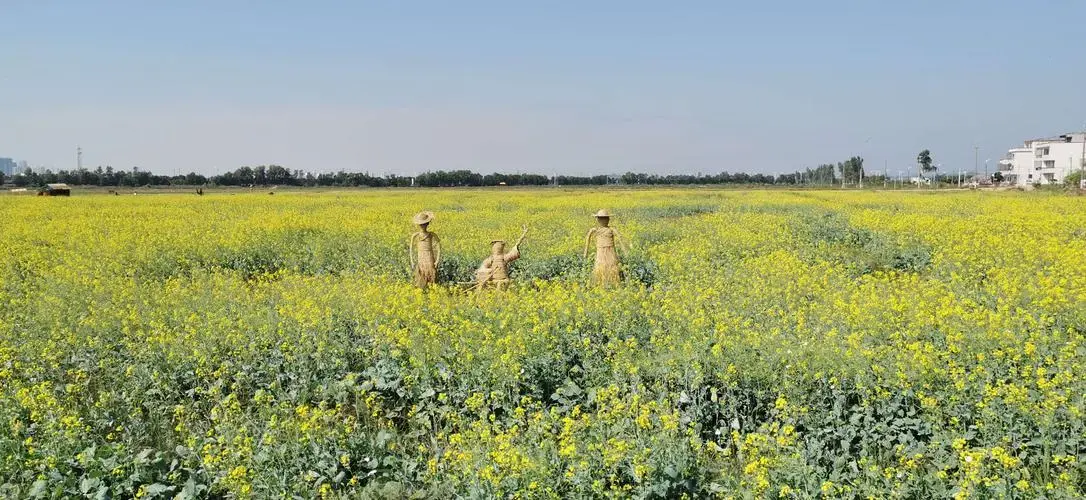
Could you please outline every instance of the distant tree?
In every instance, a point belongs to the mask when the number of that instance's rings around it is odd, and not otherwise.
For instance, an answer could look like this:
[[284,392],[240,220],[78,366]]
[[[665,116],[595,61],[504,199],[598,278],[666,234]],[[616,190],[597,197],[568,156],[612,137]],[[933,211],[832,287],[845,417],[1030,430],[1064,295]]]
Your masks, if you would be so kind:
[[836,183],[836,172],[839,165],[831,164],[823,164],[813,169],[808,169],[800,174],[805,184],[820,185],[831,185]]
[[184,183],[187,185],[204,185],[208,183],[208,179],[204,176],[193,172],[191,172],[184,177]]
[[799,183],[799,173],[792,173],[790,174],[784,174],[778,175],[774,181],[775,184],[784,184],[793,185]]
[[844,182],[854,184],[859,183],[862,177],[863,163],[863,157],[852,157],[844,162],[839,162],[836,167],[841,174]]
[[1000,183],[1004,181],[1005,179],[1002,173],[998,171],[997,171],[993,174],[992,179],[992,181],[996,183]]
[[253,168],[254,178],[254,184],[261,185],[267,185],[268,178],[267,177],[267,167],[261,165]]
[[925,149],[918,154],[917,161],[919,167],[920,177],[923,177],[924,172],[936,171],[936,167],[934,166],[931,154],[929,150]]
[[279,165],[268,165],[266,172],[266,183],[270,184],[281,185],[292,184],[292,176],[289,170]]

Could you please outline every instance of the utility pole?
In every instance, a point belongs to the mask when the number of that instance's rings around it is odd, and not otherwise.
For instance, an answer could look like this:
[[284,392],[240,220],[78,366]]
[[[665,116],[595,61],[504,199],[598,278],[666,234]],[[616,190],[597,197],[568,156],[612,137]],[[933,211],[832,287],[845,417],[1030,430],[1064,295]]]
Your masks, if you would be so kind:
[[1084,124],[1083,137],[1083,142],[1082,155],[1080,158],[1080,189],[1086,189],[1086,124]]
[[77,170],[82,170],[82,151],[81,147],[77,145]]

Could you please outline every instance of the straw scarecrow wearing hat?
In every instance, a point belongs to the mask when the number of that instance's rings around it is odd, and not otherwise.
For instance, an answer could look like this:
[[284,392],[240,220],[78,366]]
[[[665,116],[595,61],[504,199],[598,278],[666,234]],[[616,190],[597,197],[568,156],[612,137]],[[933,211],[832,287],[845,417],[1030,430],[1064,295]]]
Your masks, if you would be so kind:
[[586,237],[583,258],[587,258],[590,244],[594,237],[596,244],[595,261],[590,280],[590,284],[608,286],[619,284],[621,277],[618,255],[616,251],[616,243],[620,243],[618,231],[608,226],[612,215],[606,209],[602,209],[593,215],[597,218],[597,226],[589,230]]
[[510,283],[509,266],[512,262],[520,258],[519,246],[529,230],[525,227],[520,237],[509,252],[505,252],[505,240],[492,240],[491,245],[491,255],[485,259],[476,271],[476,279],[475,288],[480,291],[485,287],[491,287],[501,290],[506,289]]
[[440,263],[440,239],[436,234],[428,230],[428,225],[434,219],[434,214],[428,211],[424,211],[417,214],[412,218],[412,222],[418,226],[420,230],[411,235],[409,242],[409,256],[415,286],[424,289],[436,282],[437,267]]

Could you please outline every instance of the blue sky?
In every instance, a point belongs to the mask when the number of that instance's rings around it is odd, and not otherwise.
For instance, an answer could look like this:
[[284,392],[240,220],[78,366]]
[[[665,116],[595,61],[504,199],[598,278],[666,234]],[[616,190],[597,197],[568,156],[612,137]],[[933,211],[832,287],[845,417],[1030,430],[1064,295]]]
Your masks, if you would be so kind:
[[346,170],[407,174],[436,169],[469,168],[478,171],[574,173],[737,171],[779,173],[862,154],[871,170],[901,171],[913,166],[917,151],[928,147],[945,170],[973,167],[975,144],[992,163],[1020,141],[1086,127],[1086,3],[1076,0],[998,1],[682,1],[381,1],[190,0],[182,3],[123,0],[0,0],[0,154],[55,168],[74,168],[76,144],[84,148],[84,165],[211,173],[248,165],[275,163],[313,171]]

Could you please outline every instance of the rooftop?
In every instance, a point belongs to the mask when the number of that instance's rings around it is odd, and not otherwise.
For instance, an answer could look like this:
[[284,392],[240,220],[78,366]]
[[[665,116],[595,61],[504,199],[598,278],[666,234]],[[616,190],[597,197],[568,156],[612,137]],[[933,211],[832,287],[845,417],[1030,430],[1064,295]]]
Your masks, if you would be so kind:
[[1026,147],[1028,147],[1032,144],[1037,143],[1048,143],[1071,142],[1076,143],[1086,141],[1086,133],[1082,132],[1071,132],[1063,134],[1054,137],[1033,139],[1025,142]]

